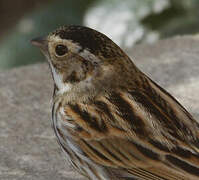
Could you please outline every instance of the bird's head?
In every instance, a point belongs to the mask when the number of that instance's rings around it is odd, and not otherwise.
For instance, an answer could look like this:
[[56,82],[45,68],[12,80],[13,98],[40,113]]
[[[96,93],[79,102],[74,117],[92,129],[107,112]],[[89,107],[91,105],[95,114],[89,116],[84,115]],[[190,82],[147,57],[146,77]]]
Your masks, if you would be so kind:
[[32,44],[38,46],[47,58],[51,69],[54,81],[59,93],[66,93],[72,90],[87,91],[95,89],[103,90],[102,89],[110,88],[114,85],[123,83],[121,78],[132,65],[131,71],[135,68],[132,62],[124,52],[111,40],[107,37],[101,33],[89,28],[80,26],[64,26],[51,33],[46,37],[40,38],[36,38],[32,40]]

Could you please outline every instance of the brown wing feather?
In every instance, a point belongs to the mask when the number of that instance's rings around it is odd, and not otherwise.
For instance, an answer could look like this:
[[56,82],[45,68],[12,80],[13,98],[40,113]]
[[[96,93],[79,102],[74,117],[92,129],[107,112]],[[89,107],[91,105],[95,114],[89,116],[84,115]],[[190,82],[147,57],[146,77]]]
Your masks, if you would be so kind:
[[84,153],[88,156],[95,162],[104,166],[114,168],[123,168],[133,175],[142,179],[166,179],[170,180],[179,179],[198,179],[199,175],[199,170],[198,135],[198,124],[184,108],[172,97],[149,79],[147,79],[148,86],[143,88],[145,90],[130,90],[113,92],[106,96],[99,97],[90,103],[80,103],[73,105],[67,105],[65,109],[66,113],[73,119],[77,127],[74,133],[74,137]]

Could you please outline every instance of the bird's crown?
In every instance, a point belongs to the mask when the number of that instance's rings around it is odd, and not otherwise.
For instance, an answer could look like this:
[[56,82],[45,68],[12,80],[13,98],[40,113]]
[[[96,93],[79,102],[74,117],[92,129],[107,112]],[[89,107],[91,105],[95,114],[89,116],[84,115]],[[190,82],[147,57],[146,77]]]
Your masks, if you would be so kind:
[[82,51],[86,49],[87,50],[96,56],[102,55],[104,58],[109,58],[117,56],[122,56],[123,54],[122,50],[110,39],[105,35],[93,29],[86,27],[74,25],[70,25],[72,26],[63,26],[57,29],[53,32],[49,34],[49,37],[53,36],[58,37],[64,40],[70,40],[74,43],[78,44],[81,48],[81,52]]

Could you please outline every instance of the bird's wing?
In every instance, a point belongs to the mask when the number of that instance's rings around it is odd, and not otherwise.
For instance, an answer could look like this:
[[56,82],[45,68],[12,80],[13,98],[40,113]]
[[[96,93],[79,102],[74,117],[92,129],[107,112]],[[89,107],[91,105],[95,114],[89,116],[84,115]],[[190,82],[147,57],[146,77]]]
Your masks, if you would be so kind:
[[80,103],[73,105],[67,105],[65,109],[68,116],[72,117],[78,127],[73,134],[84,153],[97,163],[107,167],[118,168],[123,168],[128,170],[128,172],[144,180],[151,179],[167,179],[171,180],[178,179],[199,179],[199,150],[198,143],[199,139],[198,130],[198,124],[184,108],[171,96],[157,85],[148,79],[148,85],[142,89],[128,90],[124,91],[120,90],[113,92],[106,96],[101,96],[90,104]]

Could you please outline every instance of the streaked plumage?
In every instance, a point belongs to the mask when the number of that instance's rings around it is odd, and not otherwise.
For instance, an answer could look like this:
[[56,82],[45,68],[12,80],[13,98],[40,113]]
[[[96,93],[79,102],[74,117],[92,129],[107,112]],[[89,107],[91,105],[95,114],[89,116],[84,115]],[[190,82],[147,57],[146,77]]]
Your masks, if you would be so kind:
[[[144,180],[160,180],[199,179],[199,123],[168,93],[160,87],[138,69],[124,52],[120,48],[104,35],[96,31],[89,28],[78,26],[65,26],[50,34],[46,39],[40,40],[33,40],[34,44],[41,47],[42,51],[48,59],[55,83],[54,102],[52,113],[53,125],[54,130],[65,156],[78,171],[89,179],[96,180],[121,179],[127,177],[132,177]],[[61,47],[56,51],[57,45],[65,45]]]

